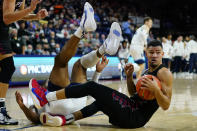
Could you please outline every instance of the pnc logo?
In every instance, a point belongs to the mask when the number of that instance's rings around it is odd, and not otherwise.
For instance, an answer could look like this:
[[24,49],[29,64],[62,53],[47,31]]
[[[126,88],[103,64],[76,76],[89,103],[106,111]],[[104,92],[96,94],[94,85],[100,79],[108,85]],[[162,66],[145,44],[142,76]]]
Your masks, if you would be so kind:
[[20,68],[20,73],[23,75],[27,75],[28,71],[28,69],[26,65],[21,65]]

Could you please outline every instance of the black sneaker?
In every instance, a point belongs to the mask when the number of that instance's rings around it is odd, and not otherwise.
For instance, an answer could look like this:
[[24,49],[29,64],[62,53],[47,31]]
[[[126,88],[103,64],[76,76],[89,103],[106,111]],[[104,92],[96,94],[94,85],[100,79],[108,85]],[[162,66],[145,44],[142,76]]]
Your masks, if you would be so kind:
[[13,119],[8,115],[5,107],[1,107],[0,110],[0,125],[17,125],[18,123],[18,121],[14,119]]

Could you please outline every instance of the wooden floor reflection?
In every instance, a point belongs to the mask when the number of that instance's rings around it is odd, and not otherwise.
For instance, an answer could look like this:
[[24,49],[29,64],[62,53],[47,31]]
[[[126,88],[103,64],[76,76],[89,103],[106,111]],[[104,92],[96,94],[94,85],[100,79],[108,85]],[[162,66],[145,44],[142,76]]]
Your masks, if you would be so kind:
[[[197,80],[190,80],[178,79],[174,81],[173,90],[173,94],[170,108],[167,112],[160,109],[156,112],[148,123],[143,128],[135,129],[131,129],[134,131],[191,131],[196,131],[197,129]],[[31,98],[27,88],[9,88],[8,92],[6,104],[10,115],[19,120],[19,125],[15,126],[0,126],[0,129],[14,130],[35,131],[33,130],[42,131],[68,131],[72,130],[77,131],[101,131],[99,130],[106,131],[116,131],[123,130],[112,126],[108,121],[108,118],[100,112],[95,116],[78,121],[71,125],[60,127],[49,127],[38,125],[33,125],[27,120],[22,112],[16,103],[14,95],[15,91],[18,90],[21,92],[24,99],[25,104],[29,105],[33,104]],[[119,82],[121,81],[102,81],[102,83],[123,93],[127,94],[126,83],[125,81]],[[130,129],[123,129],[128,130]]]

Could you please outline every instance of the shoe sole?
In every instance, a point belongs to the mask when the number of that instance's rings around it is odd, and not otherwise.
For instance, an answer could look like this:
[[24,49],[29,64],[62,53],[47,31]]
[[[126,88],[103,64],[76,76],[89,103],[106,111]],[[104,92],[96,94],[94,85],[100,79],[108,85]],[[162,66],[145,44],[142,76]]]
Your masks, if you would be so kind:
[[117,22],[113,22],[110,29],[110,35],[113,36],[115,35],[115,37],[120,37],[121,33],[121,29],[119,24]]
[[[83,29],[86,29],[84,27],[87,21],[88,21],[87,26],[86,28],[90,28],[92,26],[88,26],[88,25],[92,25],[94,22],[96,28],[96,22],[94,18],[94,13],[92,17],[92,14],[89,12],[94,12],[93,7],[87,2],[86,1],[84,8],[85,14],[85,18],[83,24],[82,23]],[[93,31],[97,29],[95,28],[96,29],[88,30],[84,30],[86,31]],[[86,17],[89,16],[91,17]]]
[[42,108],[40,104],[40,103],[37,98],[32,92],[32,87],[33,89],[32,84],[32,80],[34,79],[31,79],[29,83],[30,95],[31,93],[32,99],[33,101],[36,107],[36,108],[41,109]]
[[52,126],[62,126],[62,119],[57,116],[52,116],[49,114],[45,112],[43,113],[41,113],[40,118],[40,120],[43,125]]
[[[120,37],[122,33],[120,26],[117,22],[113,22],[110,29],[110,32],[107,38],[105,44],[104,42],[106,49],[109,47],[107,47],[109,42],[112,41],[111,43],[113,43],[113,47],[115,47],[116,51],[115,53],[109,54],[111,55],[115,54],[117,51],[120,44]],[[112,47],[111,45],[110,47]]]

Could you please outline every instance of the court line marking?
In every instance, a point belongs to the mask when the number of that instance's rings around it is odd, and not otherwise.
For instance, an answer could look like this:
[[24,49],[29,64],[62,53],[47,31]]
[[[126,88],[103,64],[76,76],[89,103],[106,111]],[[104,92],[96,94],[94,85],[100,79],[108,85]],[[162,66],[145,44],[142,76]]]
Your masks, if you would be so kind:
[[33,127],[41,126],[41,124],[37,125],[31,125],[18,128],[12,129],[8,129],[11,130],[20,130]]

